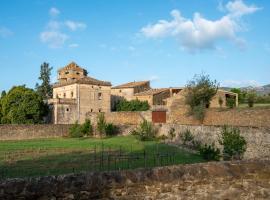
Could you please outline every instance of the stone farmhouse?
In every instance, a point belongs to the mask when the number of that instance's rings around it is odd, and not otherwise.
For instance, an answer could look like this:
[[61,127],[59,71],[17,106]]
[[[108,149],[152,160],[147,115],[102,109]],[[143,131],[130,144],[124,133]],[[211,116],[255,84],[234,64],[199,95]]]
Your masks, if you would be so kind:
[[[49,100],[49,102],[53,109],[53,123],[58,124],[70,124],[76,121],[82,123],[92,114],[101,112],[106,113],[112,112],[115,108],[116,103],[121,99],[125,99],[129,101],[137,99],[141,101],[147,101],[149,104],[153,113],[161,111],[171,113],[171,111],[185,106],[184,100],[185,94],[185,88],[151,88],[150,81],[131,82],[112,87],[110,82],[98,80],[88,76],[87,71],[72,61],[70,64],[58,70],[58,82],[53,85],[53,98]],[[222,107],[226,107],[228,98],[234,98],[237,106],[238,106],[238,98],[237,94],[223,90],[219,90],[213,98],[209,106],[211,108],[215,108],[220,107],[219,102],[220,97],[223,101]]]

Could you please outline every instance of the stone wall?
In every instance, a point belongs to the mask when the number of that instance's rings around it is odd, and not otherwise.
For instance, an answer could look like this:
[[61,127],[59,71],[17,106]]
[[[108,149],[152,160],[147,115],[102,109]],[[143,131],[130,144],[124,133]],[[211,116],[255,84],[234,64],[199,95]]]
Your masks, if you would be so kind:
[[181,165],[148,169],[140,169],[136,170],[111,172],[74,174],[36,178],[22,179],[10,179],[0,181],[0,199],[37,199],[41,200],[54,199],[117,199],[158,199],[162,200],[175,199],[270,199],[270,161],[253,161],[230,162],[217,162],[187,165]]
[[43,138],[47,138],[58,137],[67,136],[70,125],[54,125],[50,124],[48,125],[0,125],[0,140],[17,140],[30,139]]
[[[205,126],[201,125],[195,126],[186,125],[170,124],[164,124],[161,126],[159,126],[159,135],[169,135],[170,128],[174,128],[175,132],[175,137],[172,141],[176,144],[182,144],[181,136],[186,130],[190,130],[195,140],[202,142],[202,144],[210,144],[214,143],[216,147],[221,148],[220,143],[219,145],[219,140],[221,137],[222,126]],[[263,158],[270,159],[270,128],[265,128],[243,127],[239,127],[241,134],[245,139],[247,143],[247,149],[244,155],[245,160],[246,159]]]
[[266,127],[270,128],[270,108],[247,108],[243,109],[239,108],[235,109],[208,109],[204,118],[203,122],[196,120],[193,116],[189,115],[189,111],[187,107],[183,106],[184,107],[178,107],[168,113],[168,122],[171,123],[190,125],[199,125],[201,124],[210,126],[227,125],[233,126],[256,127]]

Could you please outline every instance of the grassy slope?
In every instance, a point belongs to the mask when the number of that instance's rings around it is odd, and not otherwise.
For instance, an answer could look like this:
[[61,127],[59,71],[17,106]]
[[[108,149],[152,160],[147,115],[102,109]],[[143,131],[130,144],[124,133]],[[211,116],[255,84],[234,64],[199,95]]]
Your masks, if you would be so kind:
[[[132,136],[122,137],[124,136],[115,137],[102,139],[86,138],[79,139],[71,138],[42,139],[18,141],[8,141],[0,142],[0,177],[18,177],[44,175],[69,173],[74,171],[76,172],[92,170],[94,166],[90,164],[94,157],[93,148],[97,147],[96,152],[99,152],[103,143],[104,149],[108,149],[119,153],[121,145],[121,151],[126,154],[130,154],[132,152],[133,154],[146,152],[148,155],[158,151],[160,153],[165,154],[169,153],[170,154],[175,153],[175,159],[174,163],[188,163],[203,162],[203,159],[198,155],[189,153],[174,147],[152,141],[144,142],[138,141]],[[126,161],[114,163],[108,168],[111,170],[119,168],[135,168],[144,166],[144,161],[140,160],[135,162]],[[154,159],[149,157],[147,160],[146,166],[152,166],[157,165]],[[99,170],[99,166],[96,166],[95,170]],[[108,170],[107,166],[101,170]]]

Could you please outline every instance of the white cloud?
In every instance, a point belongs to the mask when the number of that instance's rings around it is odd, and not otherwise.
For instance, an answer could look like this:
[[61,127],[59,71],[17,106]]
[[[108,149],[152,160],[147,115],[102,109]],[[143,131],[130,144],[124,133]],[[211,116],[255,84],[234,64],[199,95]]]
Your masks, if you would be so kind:
[[65,34],[58,31],[53,31],[54,30],[50,31],[45,31],[40,34],[40,38],[43,43],[46,43],[50,46],[48,47],[55,48],[59,48],[63,46],[65,42],[69,37]]
[[[40,33],[40,41],[46,44],[51,48],[61,48],[70,37],[68,33],[69,30],[74,31],[78,30],[82,30],[86,28],[86,24],[81,22],[75,22],[70,20],[66,21],[62,21],[56,20],[51,18],[49,22],[47,24],[44,31]],[[55,8],[51,8],[49,12],[50,16],[54,17],[60,14],[59,10]],[[68,47],[73,48],[75,48],[79,46],[79,45],[75,43],[71,43]]]
[[59,15],[60,13],[60,12],[57,8],[53,7],[49,10],[49,13],[51,17],[55,17]]
[[85,23],[72,21],[70,20],[69,20],[65,22],[65,24],[70,30],[75,31],[79,29],[82,30],[86,28],[87,26]]
[[253,5],[249,6],[245,5],[241,0],[237,0],[233,2],[229,2],[226,6],[228,13],[219,19],[215,20],[209,20],[204,17],[199,13],[194,13],[193,19],[184,18],[178,10],[171,10],[172,21],[163,20],[159,20],[156,24],[150,24],[146,26],[141,29],[141,33],[146,37],[151,38],[157,38],[172,37],[179,41],[181,45],[184,49],[189,51],[194,52],[205,49],[216,49],[216,42],[223,40],[229,40],[234,42],[237,46],[244,47],[245,42],[242,38],[238,38],[236,35],[237,32],[242,31],[242,28],[239,22],[239,17],[240,17],[246,14],[250,14],[260,9]]
[[77,48],[79,45],[77,43],[73,43],[68,46],[71,48]]
[[9,29],[5,27],[0,27],[0,37],[5,38],[13,35],[13,32]]
[[149,77],[149,80],[153,82],[159,80],[160,79],[159,76],[155,75],[153,75]]
[[262,85],[257,82],[258,81],[252,80],[226,80],[222,82],[222,86],[227,87],[237,87],[235,88],[244,87],[249,87],[247,86],[258,87]]
[[231,1],[227,3],[226,8],[229,12],[231,15],[240,17],[244,15],[251,14],[261,9],[261,8],[258,7],[254,5],[249,5],[251,6],[246,5],[242,0],[234,0],[236,1],[232,2]]

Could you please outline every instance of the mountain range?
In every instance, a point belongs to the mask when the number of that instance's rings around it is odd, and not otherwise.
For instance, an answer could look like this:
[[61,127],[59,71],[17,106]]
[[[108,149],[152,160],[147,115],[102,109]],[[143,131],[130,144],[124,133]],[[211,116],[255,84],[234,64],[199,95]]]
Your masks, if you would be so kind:
[[[259,95],[266,95],[270,94],[270,84],[266,84],[268,85],[260,86],[255,86],[241,87],[240,89],[243,91],[254,91]],[[222,89],[230,91],[233,88],[229,87],[222,87]]]

